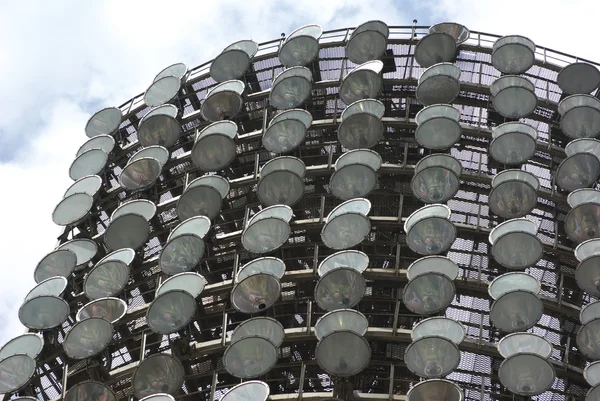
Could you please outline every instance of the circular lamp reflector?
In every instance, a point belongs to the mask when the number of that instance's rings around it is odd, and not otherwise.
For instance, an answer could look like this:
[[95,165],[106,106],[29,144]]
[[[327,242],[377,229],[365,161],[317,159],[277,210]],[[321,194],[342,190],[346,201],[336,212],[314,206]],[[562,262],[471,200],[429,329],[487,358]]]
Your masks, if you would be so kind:
[[538,335],[533,333],[520,332],[518,333],[509,334],[500,340],[497,346],[500,354],[504,358],[508,358],[514,355],[525,353],[537,355],[544,359],[547,359],[551,356],[553,348],[550,342]]
[[0,361],[0,392],[4,394],[14,392],[22,388],[29,383],[34,374],[37,367],[34,359],[27,355],[21,354],[17,354]]
[[191,234],[185,234],[169,240],[162,250],[159,259],[159,265],[162,271],[170,275],[191,271],[200,261],[204,254],[205,249],[205,245],[203,240],[195,235]]
[[367,318],[361,313],[355,310],[349,309],[338,309],[327,313],[318,319],[315,325],[315,335],[319,341],[324,337],[332,333],[339,331],[350,331],[360,336],[364,336],[369,326]]
[[576,243],[580,243],[587,240],[600,237],[600,191],[589,189],[580,189],[572,192],[567,196],[567,201],[573,209],[568,213],[565,219],[565,230],[570,239]]
[[577,346],[580,352],[591,360],[596,360],[600,359],[600,318],[596,318],[589,321],[582,326],[579,331],[576,338]]
[[555,175],[557,185],[562,189],[566,191],[573,191],[577,189],[588,187],[594,183],[600,174],[600,141],[588,138],[580,138],[572,141],[564,147],[567,157],[559,166]]
[[360,273],[353,269],[341,267],[330,271],[321,277],[318,281],[314,291],[314,297],[318,305],[323,309],[329,311],[354,307],[360,301],[364,295],[366,290],[366,282]]
[[600,297],[600,239],[592,239],[579,244],[575,250],[575,255],[579,262],[575,276],[578,286],[587,293],[595,297]]
[[446,62],[450,62],[455,58],[457,50],[457,43],[453,37],[443,32],[434,32],[425,36],[418,41],[414,51],[415,59],[420,66],[426,68],[439,63]]
[[507,122],[496,127],[492,132],[492,140],[489,150],[491,156],[500,163],[510,165],[520,164],[530,159],[535,154],[536,150],[537,131],[529,125],[518,122]]
[[319,52],[319,39],[323,32],[323,28],[319,25],[312,24],[297,29],[287,36],[279,50],[278,56],[280,61],[285,67],[302,66],[309,64],[316,58]]
[[341,121],[337,133],[338,139],[343,146],[349,149],[366,149],[375,146],[380,140],[383,135],[383,125],[381,119],[385,111],[385,106],[380,101],[372,99],[361,99],[349,105],[341,114]]
[[449,63],[439,63],[427,68],[422,74],[419,79],[416,93],[416,97],[419,102],[426,106],[435,104],[446,103],[451,103],[458,95],[460,91],[460,87],[459,78],[461,73],[460,68],[453,64]]
[[88,150],[95,149],[102,149],[105,153],[110,154],[115,146],[115,140],[112,136],[108,135],[99,135],[90,139],[83,144],[78,150],[75,157],[82,155],[81,154]]
[[156,354],[148,357],[141,362],[135,371],[131,380],[133,392],[137,398],[142,398],[151,395],[160,393],[173,394],[180,390],[183,383],[185,373],[184,368],[181,362],[173,356],[166,354]]
[[350,268],[355,270],[359,273],[362,273],[368,267],[369,259],[365,253],[355,250],[344,250],[333,254],[324,259],[318,266],[318,273],[321,277],[330,271],[337,268],[342,267]]
[[237,283],[234,287],[231,293],[231,301],[234,307],[240,312],[250,314],[265,310],[269,308],[279,299],[281,292],[281,285],[276,276],[264,273],[259,273],[247,277]]
[[339,205],[330,212],[321,232],[321,239],[326,246],[332,249],[346,249],[357,245],[363,241],[370,231],[371,227],[368,215],[372,204],[367,199],[361,198],[357,198],[345,202]]
[[22,324],[30,329],[43,330],[51,329],[60,325],[67,319],[70,312],[69,304],[61,298],[50,296],[40,296],[28,300],[23,303],[19,310],[19,318]]
[[306,132],[312,123],[312,117],[310,113],[305,110],[299,109],[290,109],[282,112],[276,116],[271,120],[267,129],[264,133],[262,139],[262,143],[266,150],[277,154],[290,152],[297,148],[305,140]]
[[600,317],[600,301],[595,301],[588,304],[583,307],[580,312],[580,320],[583,325],[594,319]]
[[188,293],[182,290],[171,290],[156,297],[149,307],[146,317],[149,328],[154,332],[160,334],[170,334],[178,331],[184,328],[190,321],[196,313],[196,301],[194,297]]
[[244,338],[230,345],[225,351],[223,358],[223,362],[227,371],[233,376],[239,378],[251,378],[263,375],[272,369],[276,364],[278,357],[278,349],[268,339],[257,336]]
[[160,162],[156,159],[151,157],[144,157],[128,163],[119,176],[119,184],[124,188],[128,190],[139,190],[147,188],[153,185],[161,174],[162,166]]
[[137,249],[146,243],[150,232],[150,227],[148,222],[142,215],[131,213],[130,214],[122,215],[111,221],[104,233],[104,243],[109,249],[114,250],[125,248]]
[[269,95],[270,104],[277,109],[282,110],[295,108],[301,105],[307,100],[311,93],[312,89],[312,74],[309,68],[297,66],[285,70],[278,75],[275,79]]
[[96,175],[89,175],[79,179],[69,187],[63,196],[65,198],[78,193],[84,193],[90,196],[95,199],[102,186],[102,178]]
[[491,183],[492,187],[488,202],[489,206],[493,213],[503,218],[510,219],[525,216],[533,210],[537,203],[537,194],[540,184],[538,178],[534,175],[526,171],[510,169],[502,171],[494,176]]
[[505,74],[512,74],[516,75],[524,73],[533,65],[535,58],[535,52],[536,46],[531,40],[525,37],[517,35],[511,35],[500,38],[493,44],[492,59],[492,64],[496,69]]
[[123,290],[129,279],[130,267],[121,261],[111,260],[96,265],[85,278],[84,283],[84,292],[88,298],[92,300],[101,298],[114,296],[118,294]]
[[537,237],[537,228],[535,223],[525,218],[517,218],[501,223],[490,232],[489,241],[492,246],[491,252],[495,260],[501,265],[510,269],[524,269],[534,265],[540,260],[543,255],[543,247],[541,242]]
[[315,353],[315,357],[319,366],[328,373],[340,377],[348,377],[359,373],[367,367],[371,357],[371,349],[369,343],[361,336],[352,331],[346,330],[332,332],[325,336],[319,341]]
[[210,125],[199,133],[194,144],[191,155],[192,162],[203,171],[219,171],[226,167],[235,159],[236,153],[236,145],[234,141],[237,135],[237,125],[231,121],[219,121]]
[[271,275],[275,277],[279,280],[283,277],[286,267],[283,261],[274,257],[261,257],[250,262],[241,267],[238,272],[236,277],[236,281],[239,282],[249,276],[260,273],[263,273]]
[[441,104],[436,104],[424,108],[417,113],[416,118],[417,128],[415,132],[415,138],[418,143],[425,148],[435,150],[446,149],[452,146],[459,141],[461,136],[460,115],[460,111],[449,105]]
[[566,136],[573,139],[584,138],[590,138],[597,137],[600,133],[600,100],[593,96],[584,94],[582,95],[574,95],[567,97],[560,102],[558,107],[558,111],[561,116],[560,125],[561,129]]
[[92,197],[85,192],[73,194],[61,200],[52,213],[52,218],[55,224],[62,226],[67,226],[76,225],[84,221],[90,213],[94,201]]
[[39,296],[48,296],[61,297],[66,289],[68,282],[66,278],[62,277],[52,277],[43,281],[35,286],[25,297],[25,301],[32,299]]
[[498,373],[501,383],[510,391],[515,394],[523,396],[531,396],[543,393],[551,388],[555,378],[555,373],[551,363],[537,355],[525,353],[519,353],[508,358],[501,363]]
[[85,128],[86,135],[91,138],[102,135],[113,135],[120,126],[123,115],[121,109],[114,107],[109,107],[96,112],[88,121]]
[[441,256],[427,256],[417,260],[410,265],[407,270],[407,277],[410,282],[418,276],[429,273],[438,273],[448,277],[449,280],[454,281],[458,276],[459,272],[459,268],[457,264],[449,258]]
[[270,393],[270,389],[268,385],[261,381],[256,381],[254,380],[241,383],[230,389],[219,401],[266,401]]
[[462,166],[460,162],[452,156],[443,154],[434,154],[425,157],[418,162],[415,167],[414,174],[411,184],[412,191],[415,196],[425,203],[445,202],[455,196],[460,187],[460,182],[459,178],[462,172]]
[[67,249],[60,249],[51,252],[48,254],[39,262],[34,271],[34,278],[37,284],[38,283],[55,276],[68,277],[72,274],[75,269],[77,262],[77,258],[74,252]]
[[383,63],[379,60],[375,61],[369,61],[356,67],[345,76],[341,84],[339,90],[340,98],[345,104],[350,105],[362,99],[376,98],[381,91],[383,83],[381,75],[383,68]]
[[127,311],[127,303],[121,299],[107,297],[91,301],[82,307],[78,312],[76,316],[76,321],[81,321],[92,318],[102,318],[114,324],[118,322],[123,317],[124,317]]
[[494,109],[503,116],[509,118],[523,118],[534,112],[537,105],[537,97],[535,93],[535,86],[531,81],[523,77],[512,75],[505,75],[495,80],[492,84],[490,88],[493,97],[492,102]]
[[0,361],[16,354],[20,354],[27,355],[35,360],[42,350],[44,345],[43,337],[39,334],[35,333],[26,333],[9,340],[0,350]]
[[303,162],[298,158],[287,156],[273,158],[265,164],[261,170],[260,175],[260,180],[257,186],[257,195],[262,204],[269,206],[278,204],[285,205],[292,205],[301,199],[304,193],[304,182],[303,180],[306,168]]
[[165,115],[171,117],[175,119],[179,116],[179,109],[175,105],[169,104],[164,104],[153,108],[144,115],[140,120],[138,126],[141,126],[145,119],[155,115]]
[[595,361],[588,365],[584,370],[583,374],[585,379],[588,383],[591,386],[595,386],[599,384],[600,382],[600,361]]
[[76,384],[69,389],[67,391],[64,397],[64,401],[84,401],[89,400],[91,396],[96,397],[97,400],[108,401],[118,401],[114,393],[110,387],[102,383],[93,381],[87,381]]
[[123,248],[112,252],[107,255],[100,260],[97,264],[98,265],[106,261],[113,260],[121,261],[127,265],[131,265],[135,257],[135,250],[128,248]]
[[445,376],[449,374],[457,368],[460,361],[460,352],[456,344],[447,339],[441,337],[431,336],[429,337],[424,337],[411,343],[407,348],[405,352],[404,359],[408,369],[412,372],[421,377],[432,378],[437,378]]
[[407,234],[406,241],[411,250],[422,255],[432,255],[442,253],[449,249],[456,239],[456,228],[450,220],[451,210],[445,205],[436,204],[424,206],[410,215],[405,222],[404,226],[404,230]]
[[187,73],[188,69],[187,65],[183,63],[175,63],[165,68],[160,72],[156,76],[152,82],[155,82],[164,77],[172,76],[177,78],[181,80]]
[[83,177],[90,175],[95,175],[101,173],[105,167],[108,159],[108,155],[103,149],[90,149],[77,156],[69,168],[69,177],[75,181]]
[[284,328],[277,320],[267,317],[255,317],[247,320],[239,324],[233,332],[231,336],[231,343],[235,343],[240,340],[247,337],[253,337],[257,336],[269,340],[275,347],[279,347],[283,341],[285,334]]
[[460,344],[464,339],[466,335],[466,331],[463,325],[459,322],[455,320],[441,316],[437,316],[422,320],[414,326],[411,335],[412,340],[416,341],[426,337],[437,336],[444,338],[455,344]]
[[164,147],[159,145],[153,145],[141,149],[138,151],[130,158],[128,163],[132,163],[134,161],[142,158],[149,157],[153,158],[159,161],[161,165],[161,168],[166,164],[169,159],[170,155],[168,150]]
[[335,171],[330,180],[330,191],[337,197],[343,200],[357,198],[361,198],[369,194],[375,187],[377,183],[377,177],[376,172],[382,164],[382,160],[380,155],[373,151],[365,149],[356,149],[345,153],[340,156],[336,162],[335,167]]
[[281,205],[275,205],[263,209],[250,218],[248,223],[242,234],[242,244],[244,248],[250,252],[257,253],[266,253],[274,251],[284,244],[288,240],[291,230],[289,225],[293,212],[289,206]]
[[220,55],[215,58],[211,64],[210,69],[210,76],[217,82],[221,82],[241,78],[250,66],[251,60],[258,50],[258,44],[251,40],[243,40],[234,43],[225,48]]
[[165,114],[155,114],[144,118],[140,123],[137,134],[139,143],[143,146],[159,145],[168,148],[172,147],[178,139],[182,131],[180,123],[175,118]]
[[205,216],[196,216],[188,219],[177,225],[169,235],[167,240],[170,240],[183,235],[191,234],[203,239],[207,234],[210,229],[211,225],[210,219]]
[[406,401],[431,401],[435,400],[454,401],[463,401],[463,392],[457,385],[447,380],[437,379],[432,379],[419,382],[409,390],[406,396]]
[[558,85],[564,93],[571,94],[588,94],[592,92],[600,86],[600,72],[595,66],[585,63],[578,62],[565,66],[559,73],[556,80]]
[[217,121],[230,119],[236,116],[242,108],[243,104],[243,100],[242,95],[246,86],[242,81],[236,80],[230,80],[219,84],[212,88],[208,93],[201,107],[201,115],[208,121]]
[[98,245],[93,240],[87,239],[75,239],[67,242],[57,247],[57,250],[69,250],[75,253],[77,260],[76,271],[80,270],[87,266],[90,261],[96,254],[98,249]]
[[223,199],[222,195],[209,181],[193,187],[188,187],[178,201],[176,209],[179,219],[183,221],[195,216],[205,216],[212,220],[217,216],[221,209]]
[[157,297],[167,292],[175,290],[182,290],[193,296],[191,297],[197,298],[203,291],[207,283],[206,279],[200,274],[193,272],[184,272],[168,278],[161,284],[156,293]]
[[496,300],[505,294],[515,290],[524,290],[537,295],[541,289],[541,283],[534,277],[524,272],[510,272],[497,277],[489,284],[488,291],[489,294],[492,299]]
[[404,289],[402,296],[405,307],[414,313],[424,315],[429,315],[437,313],[447,308],[452,303],[455,293],[455,289],[453,281],[446,275],[436,272],[420,274],[411,279]]
[[509,332],[524,331],[532,327],[538,322],[542,315],[543,311],[543,304],[536,294],[528,291],[516,290],[517,291],[508,292],[502,295],[493,303],[489,314],[490,320],[496,328],[502,331]]
[[445,22],[434,25],[429,28],[429,33],[445,33],[453,37],[457,44],[461,44],[468,40],[470,36],[470,31],[464,26],[456,23],[450,22]]
[[350,61],[359,64],[372,60],[378,60],[385,52],[387,48],[387,42],[389,34],[389,30],[388,25],[381,21],[373,20],[364,23],[355,28],[350,37],[346,45],[346,55]]
[[141,399],[140,401],[175,401],[174,397],[168,394],[160,393],[156,394],[155,394],[147,396]]
[[99,317],[94,317],[79,322],[74,325],[68,333],[63,343],[63,347],[67,355],[73,359],[83,359],[95,356],[104,350],[113,338],[113,329],[112,325],[109,321]]
[[152,107],[159,106],[166,103],[171,103],[176,98],[181,86],[180,78],[172,76],[165,76],[153,82],[144,94],[144,101],[147,105]]

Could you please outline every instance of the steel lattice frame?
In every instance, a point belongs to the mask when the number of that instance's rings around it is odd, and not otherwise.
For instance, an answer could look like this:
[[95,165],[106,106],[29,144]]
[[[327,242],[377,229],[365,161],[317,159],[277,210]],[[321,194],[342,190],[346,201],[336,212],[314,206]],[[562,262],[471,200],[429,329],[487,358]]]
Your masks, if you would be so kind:
[[[384,88],[378,99],[386,106],[384,139],[373,148],[384,158],[377,189],[367,197],[372,203],[372,233],[358,248],[370,257],[367,294],[356,308],[368,317],[370,328],[366,336],[372,347],[372,362],[360,375],[338,381],[321,371],[314,359],[316,339],[309,330],[323,313],[312,300],[318,262],[333,252],[322,245],[319,234],[325,217],[340,202],[327,191],[334,161],[345,151],[337,140],[336,131],[344,106],[337,93],[342,76],[356,66],[345,58],[344,46],[351,30],[329,31],[322,36],[318,60],[309,66],[315,81],[310,99],[303,106],[315,119],[302,146],[291,155],[301,158],[307,166],[305,197],[293,207],[292,235],[287,243],[273,254],[287,263],[281,299],[264,314],[278,319],[287,330],[277,366],[262,378],[275,394],[324,398],[323,391],[342,399],[355,389],[361,397],[403,395],[418,379],[404,366],[403,353],[410,341],[410,329],[421,317],[410,313],[400,301],[408,265],[420,257],[407,247],[402,224],[408,215],[424,205],[413,196],[410,185],[415,163],[430,152],[418,146],[414,138],[416,114],[422,107],[413,96],[422,68],[412,59],[416,41],[426,33],[428,27],[390,27],[389,46],[384,58]],[[203,174],[189,161],[195,133],[208,124],[200,118],[199,108],[208,90],[216,84],[208,74],[208,64],[192,69],[177,99],[183,112],[182,125],[185,133],[171,150],[172,155],[156,186],[142,193],[133,194],[120,188],[117,178],[131,155],[138,149],[136,126],[148,109],[139,95],[120,107],[125,116],[117,135],[118,143],[104,177],[104,189],[96,204],[98,208],[78,235],[94,239],[100,245],[112,211],[124,200],[141,197],[155,202],[159,210],[152,222],[152,235],[139,256],[125,293],[129,306],[128,315],[116,325],[109,368],[92,366],[89,361],[69,362],[60,344],[72,324],[75,312],[88,301],[82,293],[83,273],[71,280],[72,293],[67,296],[73,314],[59,331],[45,333],[47,344],[53,335],[58,339],[56,347],[48,345],[39,359],[37,374],[29,387],[19,393],[49,400],[59,397],[64,382],[63,370],[68,363],[67,387],[90,378],[110,383],[120,400],[131,396],[130,380],[143,348],[146,356],[169,348],[185,364],[186,382],[177,399],[217,399],[238,381],[223,369],[224,336],[249,316],[236,312],[229,303],[233,271],[255,257],[240,247],[240,233],[246,219],[260,208],[255,189],[258,167],[274,156],[261,147],[261,132],[274,113],[267,99],[272,79],[284,69],[277,57],[278,40],[263,44],[243,80],[247,83],[244,110],[232,120],[240,126],[236,160],[220,174],[231,181],[231,190],[206,240],[208,250],[198,269],[210,282],[202,295],[198,316],[187,338],[149,333],[144,316],[162,274],[156,262],[170,230],[178,224],[175,205],[186,183]],[[491,228],[504,221],[488,212],[487,201],[492,176],[504,168],[487,156],[492,128],[506,121],[491,108],[489,86],[501,74],[491,66],[491,46],[498,36],[473,32],[470,39],[459,47],[456,63],[461,69],[461,92],[453,105],[460,110],[464,136],[449,152],[463,164],[461,191],[448,203],[459,237],[447,255],[461,266],[456,285],[457,297],[445,314],[465,324],[468,338],[461,346],[462,359],[459,368],[448,377],[464,389],[466,400],[513,398],[501,385],[496,375],[502,359],[494,346],[501,336],[490,324],[487,283],[506,270],[486,255],[491,251],[487,238]],[[529,217],[539,222],[539,237],[544,243],[544,258],[528,272],[541,280],[544,315],[536,327],[555,347],[551,358],[558,374],[552,389],[539,399],[583,399],[588,387],[581,374],[586,361],[575,346],[580,307],[591,300],[574,281],[574,245],[565,235],[562,223],[569,209],[565,194],[555,191],[551,176],[565,156],[562,149],[567,141],[558,127],[557,103],[564,97],[556,84],[557,71],[576,58],[538,47],[535,64],[525,75],[535,84],[538,104],[534,114],[522,121],[538,129],[537,154],[524,166],[541,180],[538,205]],[[65,243],[71,233],[65,232],[59,240]]]

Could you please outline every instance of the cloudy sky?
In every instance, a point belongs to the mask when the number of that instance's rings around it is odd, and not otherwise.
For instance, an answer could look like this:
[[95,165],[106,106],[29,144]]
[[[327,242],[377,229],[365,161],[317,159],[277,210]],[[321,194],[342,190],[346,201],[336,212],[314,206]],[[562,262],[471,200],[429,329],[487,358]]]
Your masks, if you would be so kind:
[[69,0],[11,2],[3,0],[0,18],[0,209],[4,211],[3,228],[0,232],[0,320],[0,345],[24,331],[16,315],[23,298],[33,285],[33,270],[40,259],[54,248],[60,230],[51,220],[52,211],[69,185],[68,169],[79,146],[85,141],[84,126],[90,115],[103,107],[117,105],[144,91],[156,74],[167,65],[182,61],[193,67],[212,58],[230,43],[242,39],[266,41],[306,24],[317,23],[328,29],[354,26],[371,19],[380,19],[391,25],[410,25],[415,17],[421,26],[446,21],[460,22],[473,30],[505,35],[518,34],[527,36],[539,45],[600,62],[600,47],[596,46],[598,6],[594,0],[394,0],[328,0],[178,1],[164,2],[128,0],[107,0],[91,1]]

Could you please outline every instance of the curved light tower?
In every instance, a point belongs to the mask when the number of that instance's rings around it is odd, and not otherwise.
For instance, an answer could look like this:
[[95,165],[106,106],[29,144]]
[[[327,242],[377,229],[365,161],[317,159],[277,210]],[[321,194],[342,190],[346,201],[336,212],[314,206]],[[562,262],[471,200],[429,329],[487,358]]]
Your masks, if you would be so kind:
[[504,332],[524,331],[532,327],[538,322],[542,315],[543,311],[543,305],[538,296],[542,284],[534,277],[524,272],[511,272],[499,276],[490,283],[488,289],[490,297],[494,300],[489,313],[490,320],[495,327]]
[[252,59],[258,50],[258,44],[251,40],[241,40],[226,47],[212,62],[210,68],[210,76],[217,82],[222,82],[241,78],[250,67]]
[[600,100],[593,96],[585,94],[568,96],[560,102],[558,107],[558,111],[561,117],[560,122],[560,127],[562,131],[567,137],[575,139],[584,138],[594,138],[600,135]]
[[381,120],[385,111],[385,106],[380,101],[373,99],[358,100],[345,108],[341,115],[341,122],[338,128],[337,135],[338,139],[343,146],[348,149],[370,148],[376,145],[380,140],[383,135],[384,126]]
[[354,29],[346,45],[346,55],[350,61],[359,64],[378,59],[382,57],[387,48],[387,42],[389,34],[389,28],[384,22],[375,20],[363,23]]
[[567,215],[565,219],[565,231],[571,240],[577,244],[587,240],[600,237],[600,191],[593,189],[579,189],[570,193],[567,198],[567,202],[572,209]]
[[371,150],[365,149],[355,149],[342,154],[337,160],[335,164],[335,172],[331,175],[329,187],[333,195],[342,200],[365,197],[377,186],[377,172],[381,166],[382,162],[381,156],[377,153]]
[[220,121],[212,124],[200,131],[196,137],[194,145],[192,149],[191,158],[192,162],[203,171],[208,172],[220,171],[229,165],[235,159],[236,153],[236,146],[235,139],[237,138],[238,130],[237,124],[231,121]]
[[489,153],[497,162],[508,165],[518,165],[526,162],[533,157],[536,151],[536,142],[538,134],[535,128],[523,123],[517,122],[507,122],[496,127],[492,132],[492,141],[489,147]]
[[180,223],[169,235],[167,239],[167,243],[163,246],[159,259],[159,266],[164,273],[171,275],[187,272],[193,269],[197,266],[204,254],[205,249],[204,238],[210,229],[211,225],[210,219],[205,216],[194,216]]
[[456,228],[450,220],[451,211],[448,206],[440,204],[431,204],[423,207],[412,213],[406,220],[404,226],[407,244],[411,250],[421,255],[435,255],[447,251],[455,241],[456,237]]
[[378,60],[374,61],[368,61],[356,67],[345,76],[340,86],[339,92],[341,100],[347,105],[351,105],[356,102],[363,99],[372,99],[377,97],[382,89],[383,83],[381,75],[383,68],[383,63]]
[[422,146],[428,149],[435,150],[440,150],[450,148],[459,141],[461,137],[460,111],[450,105],[442,104],[435,104],[424,108],[417,113],[415,120],[417,124],[417,128],[415,132],[416,141]]
[[279,60],[285,67],[304,66],[313,62],[318,55],[319,51],[319,40],[324,30],[320,25],[312,24],[301,27],[295,30],[287,36],[280,48],[278,54]]
[[306,171],[306,167],[303,161],[299,158],[288,156],[284,156],[270,159],[262,168],[260,172],[260,179],[257,186],[257,195],[262,204],[269,206],[278,204],[291,206],[298,202],[304,194],[304,176]]
[[402,296],[403,302],[406,308],[414,313],[422,315],[431,315],[442,311],[449,307],[455,296],[455,291],[454,280],[458,277],[459,271],[458,265],[448,258],[440,256],[428,256],[417,260],[410,265],[407,271],[407,277],[409,281],[403,291]]
[[600,297],[600,239],[590,239],[578,245],[574,253],[576,258],[579,262],[575,276],[578,286],[583,290],[592,296],[596,297]]
[[150,232],[150,220],[156,215],[156,207],[153,202],[146,200],[134,200],[121,205],[112,213],[109,225],[104,232],[103,238],[106,246],[112,250],[118,250],[124,248],[130,248],[136,250],[145,244],[148,239]]
[[514,333],[501,339],[497,345],[499,352],[505,359],[500,366],[498,373],[501,382],[508,390],[517,395],[524,396],[533,396],[544,392],[551,388],[555,378],[555,372],[553,366],[548,360],[552,352],[552,345],[544,338],[532,333]]
[[535,265],[540,260],[543,255],[543,247],[541,242],[537,236],[538,229],[535,223],[525,218],[517,218],[503,222],[490,231],[489,240],[491,247],[491,253],[495,260],[501,265],[509,269],[521,270]]
[[425,203],[434,203],[445,202],[454,197],[460,188],[460,176],[462,172],[462,166],[460,162],[452,156],[444,154],[433,154],[423,158],[416,164],[413,177],[411,183],[411,188],[414,195],[420,200]]
[[329,311],[354,307],[364,296],[366,289],[366,282],[361,273],[366,269],[369,261],[367,256],[363,252],[349,250],[337,252],[323,260],[319,266],[318,271],[320,278],[317,283],[314,292],[314,298],[318,305],[323,309]]
[[571,191],[587,187],[593,184],[600,175],[600,141],[595,139],[585,138],[573,140],[565,146],[565,152],[567,157],[559,166],[555,174],[557,184],[562,190]]
[[439,63],[427,68],[419,77],[416,95],[417,100],[425,106],[446,103],[450,103],[454,101],[460,92],[460,84],[459,80],[461,72],[460,68],[453,64],[449,63]]
[[532,67],[535,60],[535,44],[529,39],[523,36],[515,35],[511,35],[502,37],[495,42],[493,46],[492,57],[492,63],[494,67],[502,73],[516,75],[524,73]]
[[210,89],[201,107],[201,115],[205,120],[213,122],[234,118],[241,110],[244,103],[243,94],[245,90],[245,85],[242,81],[236,80],[230,80],[219,84]]
[[261,210],[255,214],[250,218],[242,234],[242,245],[247,251],[258,254],[268,253],[274,251],[280,247],[288,240],[291,230],[289,224],[293,215],[293,211],[289,206],[283,205],[274,205]]
[[452,319],[444,317],[433,317],[421,321],[414,327],[411,334],[412,342],[407,348],[404,355],[405,362],[409,370],[421,377],[428,378],[439,378],[444,377],[453,372],[458,366],[460,362],[460,352],[458,347],[465,337],[466,333],[465,329],[462,324]]
[[217,175],[205,175],[191,181],[187,186],[177,203],[176,210],[180,221],[184,221],[195,216],[205,216],[212,220],[216,218],[222,208],[223,199],[228,195],[230,188],[229,180]]
[[284,110],[297,108],[306,102],[310,95],[312,90],[313,77],[311,71],[305,67],[297,66],[285,70],[278,75],[273,82],[269,95],[270,104],[278,110]]
[[263,257],[254,260],[241,267],[236,276],[235,285],[231,293],[231,302],[234,308],[243,313],[251,314],[263,311],[269,308],[279,299],[281,292],[281,287],[280,280],[283,276],[286,268],[284,262],[279,259],[272,257]]
[[500,217],[508,219],[522,217],[528,214],[534,209],[537,204],[537,192],[540,186],[538,178],[534,175],[526,171],[510,169],[502,171],[494,176],[491,183],[492,189],[489,196],[488,203],[492,212]]
[[588,94],[597,89],[600,85],[600,72],[596,66],[581,62],[575,62],[564,67],[559,73],[556,79],[558,85],[564,93],[571,94]]
[[498,113],[507,118],[523,118],[533,113],[537,105],[537,97],[535,93],[535,87],[533,83],[526,78],[514,75],[505,75],[495,80],[492,84],[490,88],[493,97],[492,102],[494,108]]
[[311,125],[313,120],[312,116],[308,111],[300,109],[290,109],[281,112],[271,119],[267,128],[262,137],[262,143],[266,150],[278,154],[287,153],[293,151],[304,142],[307,131]]
[[360,373],[368,364],[371,358],[371,347],[364,337],[369,324],[365,317],[359,312],[349,309],[338,309],[322,316],[315,325],[315,335],[319,341],[315,353],[316,361],[322,369],[332,375],[339,377],[348,377]]
[[327,248],[339,250],[351,248],[361,243],[369,233],[371,229],[370,221],[368,217],[371,207],[370,201],[364,198],[358,198],[344,202],[333,209],[328,216],[321,232],[321,239]]

